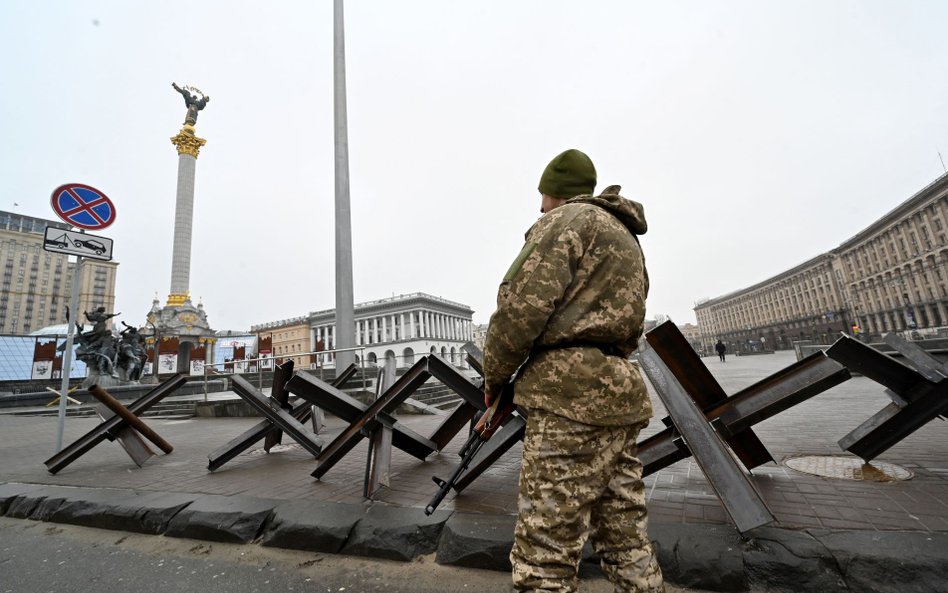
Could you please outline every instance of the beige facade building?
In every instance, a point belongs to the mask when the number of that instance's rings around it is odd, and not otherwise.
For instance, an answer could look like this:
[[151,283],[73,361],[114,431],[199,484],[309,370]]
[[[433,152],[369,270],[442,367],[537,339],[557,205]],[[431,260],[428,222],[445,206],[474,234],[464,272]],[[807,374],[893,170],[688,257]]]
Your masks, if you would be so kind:
[[678,328],[687,342],[697,349],[700,343],[700,335],[699,328],[696,324],[686,323],[681,325],[677,325]]
[[486,324],[473,324],[471,327],[471,338],[477,348],[483,351],[485,345],[488,326],[490,324],[484,323]]
[[710,352],[714,343],[721,338],[731,351],[782,349],[790,348],[795,340],[811,340],[825,342],[846,328],[851,315],[842,304],[839,288],[835,278],[832,254],[823,254],[763,282],[730,294],[698,304],[695,308],[702,352]]
[[948,222],[948,175],[944,175],[855,236],[845,242],[834,251],[844,299],[854,312],[862,331],[874,335],[907,330],[927,330],[948,326],[948,268],[948,245],[946,241]]
[[[0,211],[0,334],[25,335],[47,326],[65,323],[65,309],[69,302],[76,263],[70,263],[67,255],[45,251],[43,247],[45,227],[50,226],[67,230],[72,227],[64,223]],[[83,259],[79,292],[79,321],[83,320],[81,313],[102,306],[113,312],[115,301],[115,283],[117,263]]]
[[257,337],[258,344],[268,336],[271,340],[272,356],[276,359],[277,365],[292,359],[296,368],[309,368],[312,357],[306,354],[317,349],[319,345],[311,344],[311,335],[309,322],[306,316],[293,318],[252,327],[252,331]]
[[709,350],[717,339],[722,339],[732,351],[790,348],[797,339],[830,344],[841,331],[874,341],[889,332],[912,331],[935,333],[948,325],[948,247],[946,241],[948,214],[948,175],[943,175],[874,223],[830,252],[819,255],[793,268],[755,285],[726,295],[698,303],[695,308],[702,350]]

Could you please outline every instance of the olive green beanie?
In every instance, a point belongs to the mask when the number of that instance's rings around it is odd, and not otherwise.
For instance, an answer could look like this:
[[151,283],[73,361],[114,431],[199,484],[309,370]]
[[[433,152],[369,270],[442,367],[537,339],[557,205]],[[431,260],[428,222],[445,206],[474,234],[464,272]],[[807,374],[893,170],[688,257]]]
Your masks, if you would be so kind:
[[595,167],[589,157],[584,153],[575,149],[569,149],[559,154],[547,165],[541,177],[538,188],[541,193],[556,198],[568,199],[580,195],[593,194],[597,179]]

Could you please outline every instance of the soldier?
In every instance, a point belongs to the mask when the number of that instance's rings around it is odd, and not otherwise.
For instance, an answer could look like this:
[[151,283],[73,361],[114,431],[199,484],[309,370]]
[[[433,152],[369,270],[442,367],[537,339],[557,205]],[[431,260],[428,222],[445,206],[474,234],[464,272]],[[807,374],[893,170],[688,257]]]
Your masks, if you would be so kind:
[[541,217],[527,233],[525,245],[506,274],[498,291],[497,308],[490,320],[484,351],[485,400],[489,405],[516,371],[515,402],[528,413],[519,489],[519,513],[511,555],[514,587],[520,591],[575,592],[582,546],[588,533],[602,561],[602,568],[618,592],[664,592],[663,578],[646,531],[646,507],[641,464],[636,457],[636,438],[653,413],[639,367],[628,360],[642,334],[648,279],[637,236],[647,232],[642,205],[619,196],[620,186],[611,186],[595,197],[596,171],[587,154],[569,149],[553,159],[540,177]]

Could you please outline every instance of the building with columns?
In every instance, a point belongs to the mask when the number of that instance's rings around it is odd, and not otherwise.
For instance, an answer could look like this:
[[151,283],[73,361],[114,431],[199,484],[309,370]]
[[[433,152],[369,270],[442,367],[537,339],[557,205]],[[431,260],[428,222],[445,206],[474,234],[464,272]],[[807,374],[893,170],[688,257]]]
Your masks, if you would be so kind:
[[764,281],[726,295],[698,303],[695,308],[702,345],[711,345],[720,337],[732,350],[740,350],[756,343],[757,347],[790,348],[794,340],[809,340],[829,344],[841,330],[873,342],[890,332],[946,333],[948,320],[948,174],[940,177],[872,224],[834,249]]
[[[399,367],[411,366],[419,355],[435,353],[456,364],[463,365],[464,359],[460,348],[473,338],[472,309],[465,305],[423,293],[413,293],[363,303],[355,304],[355,341],[358,358],[364,353],[366,363],[375,364],[388,359],[394,359]],[[309,329],[309,352],[336,349],[335,311],[331,309],[309,313],[304,320]],[[259,337],[271,336],[275,356],[278,347],[296,344],[293,332],[300,324],[299,317],[292,320],[253,325],[250,331]],[[319,354],[314,362],[321,366],[334,364],[332,354]],[[281,334],[286,334],[287,344],[283,344]],[[294,350],[286,353],[292,358]]]

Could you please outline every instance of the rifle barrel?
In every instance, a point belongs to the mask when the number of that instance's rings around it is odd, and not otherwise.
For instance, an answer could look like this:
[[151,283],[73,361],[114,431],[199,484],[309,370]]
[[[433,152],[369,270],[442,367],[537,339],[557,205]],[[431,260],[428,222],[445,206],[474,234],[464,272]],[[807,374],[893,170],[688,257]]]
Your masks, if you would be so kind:
[[433,497],[425,509],[426,516],[430,516],[436,509],[455,485],[474,458],[485,441],[478,432],[474,431],[468,439],[462,450],[463,454],[460,463],[448,480],[443,481],[436,477],[432,477],[435,483],[439,484],[439,490]]

